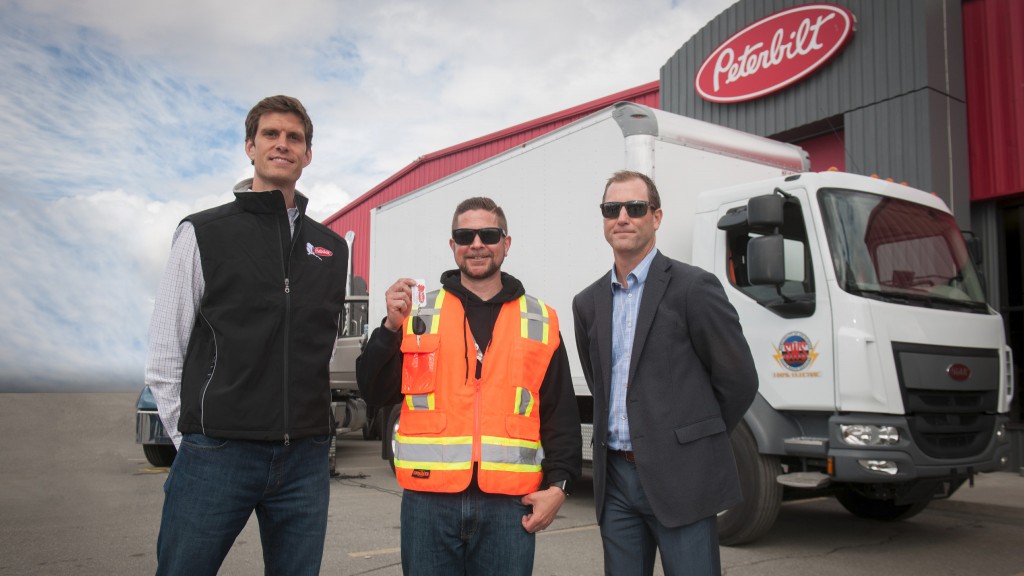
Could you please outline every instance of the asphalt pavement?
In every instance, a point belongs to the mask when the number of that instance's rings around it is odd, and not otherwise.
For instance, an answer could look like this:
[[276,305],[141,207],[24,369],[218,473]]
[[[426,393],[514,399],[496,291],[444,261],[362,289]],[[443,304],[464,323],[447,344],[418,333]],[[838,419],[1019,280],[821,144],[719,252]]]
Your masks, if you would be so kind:
[[[106,394],[0,394],[0,575],[53,575],[96,576],[152,574],[156,566],[155,551],[167,469],[151,467],[134,441],[134,393]],[[979,475],[973,488],[965,485],[948,500],[933,502],[923,513],[903,522],[882,523],[855,518],[830,497],[786,502],[772,531],[758,542],[722,550],[723,573],[732,576],[833,576],[873,574],[1024,576],[1024,477],[1014,471]],[[344,435],[338,445],[338,475],[332,482],[328,532],[322,571],[323,575],[400,575],[399,509],[401,492],[387,463],[379,458],[379,442],[363,440],[359,433]],[[535,574],[568,576],[602,574],[601,542],[594,518],[591,483],[585,479],[579,483],[550,528],[538,535]],[[258,527],[253,519],[237,540],[222,569],[223,575],[256,575],[264,573]]]

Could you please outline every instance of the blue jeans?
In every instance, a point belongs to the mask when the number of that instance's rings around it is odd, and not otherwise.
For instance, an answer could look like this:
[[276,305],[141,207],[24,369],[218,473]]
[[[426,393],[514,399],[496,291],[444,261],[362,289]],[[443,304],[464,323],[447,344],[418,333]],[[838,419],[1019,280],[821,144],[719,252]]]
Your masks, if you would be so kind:
[[238,535],[255,510],[259,524],[266,575],[319,575],[325,537],[330,492],[328,435],[293,440],[287,447],[282,442],[265,442],[214,439],[200,434],[185,434],[164,487],[165,499],[157,547],[158,575],[215,575]]
[[[694,575],[708,576],[721,574],[716,517],[709,517],[688,525],[672,528],[666,527],[657,520],[642,488],[635,464],[618,455],[609,453],[607,457],[605,502],[600,528],[604,553],[605,574],[611,576],[649,576],[653,574],[656,551],[660,551],[663,569],[666,576]],[[679,494],[682,499],[687,494]]]
[[522,525],[522,517],[530,512],[530,507],[521,504],[521,496],[482,493],[475,484],[461,493],[435,493],[404,490],[401,507],[401,552],[403,572],[406,576],[448,576],[471,575],[504,576],[528,576],[532,574],[535,549],[535,535],[526,532]]

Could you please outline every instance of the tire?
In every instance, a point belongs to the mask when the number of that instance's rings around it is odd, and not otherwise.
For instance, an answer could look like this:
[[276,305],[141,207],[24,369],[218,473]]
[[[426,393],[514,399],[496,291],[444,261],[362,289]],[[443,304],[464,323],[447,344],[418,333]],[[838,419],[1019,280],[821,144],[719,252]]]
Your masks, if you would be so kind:
[[157,444],[145,444],[143,447],[145,456],[149,463],[155,467],[170,467],[176,456],[176,450],[173,445]]
[[896,505],[893,500],[882,500],[870,498],[852,488],[844,487],[835,492],[836,498],[847,511],[860,518],[882,521],[900,521],[908,519],[916,515],[925,509],[930,502],[929,500],[900,505]]
[[384,456],[389,462],[392,472],[395,473],[394,454],[395,442],[395,438],[398,428],[401,409],[401,404],[391,407],[387,420],[387,424],[382,432],[382,438],[383,452]]
[[717,520],[719,543],[725,546],[733,546],[751,542],[761,537],[770,530],[776,519],[781,506],[783,489],[776,479],[782,471],[779,457],[760,454],[753,436],[745,422],[741,422],[731,434],[731,444],[736,459],[743,496],[743,502],[719,514]]

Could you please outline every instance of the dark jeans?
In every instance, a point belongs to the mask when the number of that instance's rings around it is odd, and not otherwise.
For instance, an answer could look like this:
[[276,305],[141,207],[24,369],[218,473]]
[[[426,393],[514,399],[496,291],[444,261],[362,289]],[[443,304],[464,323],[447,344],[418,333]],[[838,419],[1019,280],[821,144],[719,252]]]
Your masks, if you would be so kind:
[[325,537],[330,492],[328,435],[294,440],[286,447],[283,442],[262,442],[214,439],[200,434],[185,434],[164,488],[165,499],[157,547],[158,575],[188,576],[215,575],[238,535],[254,510],[259,523],[266,575],[319,575]]
[[474,486],[460,493],[434,493],[406,490],[403,495],[401,509],[401,551],[403,571],[406,576],[451,576],[464,575],[511,576],[528,576],[532,574],[535,549],[535,537],[524,530],[521,517],[530,512],[530,507],[521,504],[521,496],[513,496],[484,493]]
[[[670,528],[663,525],[657,520],[641,486],[635,463],[628,462],[623,456],[609,453],[607,459],[606,495],[602,520],[600,527],[604,552],[605,574],[611,576],[649,576],[653,574],[656,551],[660,551],[663,569],[666,576],[698,575],[703,576],[720,575],[721,571],[716,517],[709,517],[685,526]],[[679,498],[686,498],[687,494],[680,494]]]

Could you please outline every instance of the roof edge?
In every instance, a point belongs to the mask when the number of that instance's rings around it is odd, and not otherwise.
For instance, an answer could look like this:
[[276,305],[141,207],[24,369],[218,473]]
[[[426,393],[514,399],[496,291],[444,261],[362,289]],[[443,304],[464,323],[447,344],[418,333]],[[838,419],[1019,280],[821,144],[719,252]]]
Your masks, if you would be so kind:
[[540,126],[569,117],[581,114],[585,114],[602,109],[624,100],[629,100],[660,90],[660,79],[644,84],[519,124],[446,148],[421,156],[414,161],[352,201],[324,220],[323,224],[327,225],[354,209],[422,164],[519,133],[528,131]]

